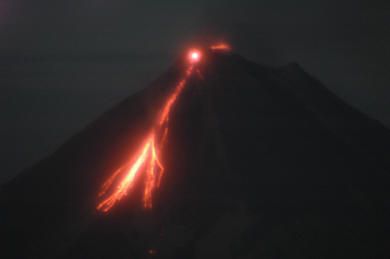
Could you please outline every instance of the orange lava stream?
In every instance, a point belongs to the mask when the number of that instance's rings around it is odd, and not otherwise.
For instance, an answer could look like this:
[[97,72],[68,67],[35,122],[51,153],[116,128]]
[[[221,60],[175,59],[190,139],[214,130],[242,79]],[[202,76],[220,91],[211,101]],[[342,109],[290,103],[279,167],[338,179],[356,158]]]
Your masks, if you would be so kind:
[[[152,208],[152,196],[154,189],[159,188],[164,171],[163,163],[160,160],[160,153],[166,141],[168,131],[168,127],[167,123],[169,119],[169,115],[172,107],[183,90],[188,79],[192,73],[193,69],[193,65],[190,65],[187,70],[184,77],[176,86],[174,91],[168,98],[163,106],[159,117],[155,127],[151,131],[145,138],[135,156],[130,159],[128,163],[122,166],[113,173],[103,184],[99,193],[99,198],[105,196],[105,198],[100,201],[96,207],[97,211],[107,212],[130,191],[138,174],[142,172],[146,173],[146,180],[143,195],[143,204],[145,208]],[[162,131],[162,134],[160,142],[156,144],[156,139]],[[112,188],[117,181],[118,183],[116,187]]]
[[231,51],[231,46],[226,43],[220,43],[212,45],[210,47],[211,50],[216,51],[223,51],[227,52]]

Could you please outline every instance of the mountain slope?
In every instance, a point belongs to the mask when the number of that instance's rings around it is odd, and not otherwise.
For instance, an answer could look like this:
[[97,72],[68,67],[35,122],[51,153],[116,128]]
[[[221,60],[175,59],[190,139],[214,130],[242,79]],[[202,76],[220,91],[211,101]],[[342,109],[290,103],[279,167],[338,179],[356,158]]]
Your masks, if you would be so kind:
[[173,108],[169,125],[168,141],[161,155],[166,169],[161,188],[155,193],[153,210],[145,210],[140,202],[142,179],[138,179],[136,188],[107,215],[96,212],[97,194],[104,180],[126,160],[139,144],[163,101],[183,72],[185,64],[179,61],[149,87],[119,104],[66,143],[54,154],[22,173],[2,189],[1,196],[3,240],[7,241],[3,250],[12,258],[256,258],[385,258],[390,256],[387,218],[389,214],[388,174],[389,132],[378,123],[368,118],[341,101],[296,65],[275,69],[256,64],[233,54],[208,53],[199,68],[200,73],[193,76]]

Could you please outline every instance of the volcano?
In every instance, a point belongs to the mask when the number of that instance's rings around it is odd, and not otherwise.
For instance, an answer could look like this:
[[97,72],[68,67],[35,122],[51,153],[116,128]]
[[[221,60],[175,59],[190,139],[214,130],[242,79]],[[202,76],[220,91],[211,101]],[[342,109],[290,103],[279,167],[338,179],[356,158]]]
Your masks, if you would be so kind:
[[[154,188],[152,198],[153,206],[145,206],[143,197],[148,180],[148,174],[139,173],[135,176],[130,189],[112,206],[104,206],[105,210],[99,210],[99,194],[103,184],[145,144],[144,138],[156,124],[156,118],[188,70],[188,60],[182,56],[163,74],[148,87],[121,102],[64,144],[53,154],[20,173],[17,177],[2,187],[0,195],[1,258],[348,258],[390,258],[390,191],[390,133],[385,127],[343,102],[297,64],[276,68],[254,63],[230,51],[205,50],[181,89],[180,94],[171,105],[166,123],[165,144],[160,146],[158,158],[164,169],[159,188]],[[111,190],[115,190],[121,179],[113,181]],[[197,61],[201,55],[192,55]]]

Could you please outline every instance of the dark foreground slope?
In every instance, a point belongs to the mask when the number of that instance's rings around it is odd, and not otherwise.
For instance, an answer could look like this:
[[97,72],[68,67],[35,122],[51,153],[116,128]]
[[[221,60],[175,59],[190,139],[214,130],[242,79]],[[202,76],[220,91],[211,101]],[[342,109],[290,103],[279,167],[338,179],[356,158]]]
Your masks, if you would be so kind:
[[184,70],[183,64],[178,63],[148,88],[127,99],[63,145],[57,152],[21,174],[1,190],[1,212],[2,258],[287,258],[389,258],[389,179],[390,134],[380,124],[367,118],[338,99],[296,65],[275,69],[254,64],[235,55],[209,54],[200,68],[202,76],[193,76],[172,111],[168,141],[162,156],[166,169],[162,186],[155,195],[153,210],[145,210],[140,203],[138,188],[108,214],[97,213],[95,209],[97,193],[103,181],[120,165],[124,162],[139,143],[143,134],[150,126],[157,110]]

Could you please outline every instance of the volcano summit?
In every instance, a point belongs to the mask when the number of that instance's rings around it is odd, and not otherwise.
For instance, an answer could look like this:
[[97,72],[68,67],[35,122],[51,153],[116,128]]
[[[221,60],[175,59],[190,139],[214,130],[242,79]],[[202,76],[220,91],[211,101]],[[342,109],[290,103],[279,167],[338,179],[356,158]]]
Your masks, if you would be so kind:
[[[223,46],[217,48],[193,53],[180,59],[148,87],[120,103],[61,146],[55,153],[22,172],[14,179],[2,187],[0,195],[0,218],[3,258],[317,258],[390,258],[390,226],[388,219],[390,215],[389,173],[390,132],[379,123],[367,117],[339,99],[296,64],[275,68],[260,65],[245,59]],[[131,177],[131,188],[124,190],[122,182],[135,165],[137,170]],[[115,191],[124,194],[115,203],[105,202]]]

